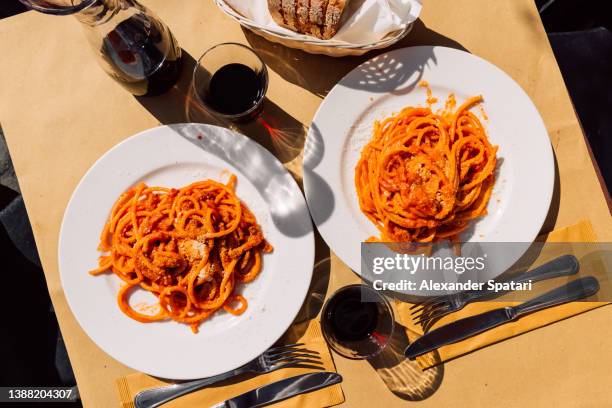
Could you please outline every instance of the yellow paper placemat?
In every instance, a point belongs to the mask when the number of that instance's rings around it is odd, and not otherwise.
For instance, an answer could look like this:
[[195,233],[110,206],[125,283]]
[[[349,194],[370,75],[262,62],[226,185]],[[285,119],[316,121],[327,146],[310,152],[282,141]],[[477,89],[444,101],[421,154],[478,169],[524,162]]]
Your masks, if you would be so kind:
[[[184,396],[164,404],[166,408],[189,407],[208,407],[261,386],[286,378],[310,372],[320,371],[320,369],[312,368],[293,367],[278,370],[270,373],[261,375],[253,374],[227,380]],[[336,371],[329,349],[322,335],[318,320],[311,320],[293,325],[284,335],[279,344],[305,343],[306,349],[318,352],[323,370],[328,371]],[[344,402],[344,397],[340,383],[313,392],[299,395],[275,404],[277,408],[299,406],[328,407]],[[133,398],[139,391],[169,384],[169,383],[142,373],[137,373],[118,378],[116,384],[119,395],[120,407],[125,408],[134,408]]]
[[[422,368],[427,368],[501,341],[587,311],[608,304],[608,302],[573,302],[547,309],[522,317],[517,320],[497,327],[462,341],[442,347],[417,359]],[[583,220],[576,224],[568,227],[556,230],[544,236],[538,237],[538,241],[555,242],[596,242],[596,236],[589,221]],[[437,321],[430,329],[431,330],[456,320],[482,313],[498,308],[515,305],[521,302],[507,302],[496,301],[492,302],[477,302],[469,304],[459,311],[446,316]],[[416,325],[410,317],[412,303],[396,302],[397,319],[407,330],[409,339],[413,341],[423,334],[423,329],[420,325]]]

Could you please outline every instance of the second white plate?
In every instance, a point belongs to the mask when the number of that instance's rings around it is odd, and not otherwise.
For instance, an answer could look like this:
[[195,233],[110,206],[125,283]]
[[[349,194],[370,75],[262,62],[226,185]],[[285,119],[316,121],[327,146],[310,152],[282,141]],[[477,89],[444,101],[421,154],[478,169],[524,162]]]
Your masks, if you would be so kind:
[[[377,56],[354,69],[335,86],[322,103],[311,125],[306,144],[304,162],[304,187],[311,214],[323,238],[335,253],[357,273],[361,273],[360,244],[368,238],[379,235],[375,227],[360,211],[354,183],[354,170],[362,148],[371,138],[374,121],[382,119],[408,106],[425,106],[426,91],[417,84],[422,80],[427,81],[434,95],[443,103],[450,92],[454,93],[459,104],[468,97],[481,94],[485,97],[483,107],[488,118],[484,123],[492,143],[499,146],[497,178],[486,216],[480,219],[462,235],[462,241],[530,243],[534,240],[547,215],[554,186],[554,159],[548,135],[543,122],[536,108],[522,88],[505,73],[487,61],[466,52],[444,47],[421,46],[396,50]],[[491,268],[491,279],[517,260],[525,246],[513,246],[517,254],[504,257],[504,263]]]

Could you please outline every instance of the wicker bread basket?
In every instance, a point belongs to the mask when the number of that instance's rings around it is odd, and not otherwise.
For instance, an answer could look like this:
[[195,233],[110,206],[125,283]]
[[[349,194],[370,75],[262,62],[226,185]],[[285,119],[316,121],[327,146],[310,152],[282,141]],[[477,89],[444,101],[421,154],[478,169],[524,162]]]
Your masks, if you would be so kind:
[[407,35],[412,28],[412,24],[407,25],[404,29],[392,32],[379,41],[365,44],[352,44],[345,42],[333,40],[323,40],[297,33],[288,34],[284,32],[276,31],[262,27],[253,21],[240,14],[223,0],[214,0],[218,7],[226,14],[237,21],[244,27],[270,41],[281,44],[288,47],[302,50],[309,53],[318,54],[322,54],[334,57],[352,56],[362,55],[371,50],[385,48],[397,42]]

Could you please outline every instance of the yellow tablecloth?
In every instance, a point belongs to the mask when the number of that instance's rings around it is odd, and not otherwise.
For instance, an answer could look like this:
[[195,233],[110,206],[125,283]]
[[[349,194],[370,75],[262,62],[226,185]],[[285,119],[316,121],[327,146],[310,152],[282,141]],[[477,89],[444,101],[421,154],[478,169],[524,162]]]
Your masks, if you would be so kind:
[[[57,263],[57,238],[64,209],[76,184],[93,162],[113,145],[135,133],[159,124],[186,120],[180,103],[168,110],[166,101],[138,101],[104,74],[92,56],[78,23],[70,17],[52,17],[31,12],[0,21],[0,47],[4,56],[0,64],[0,123],[7,139],[35,235],[49,289],[85,407],[109,407],[117,404],[113,380],[132,371],[104,354],[81,330],[67,306],[60,284]],[[612,220],[575,114],[533,0],[427,0],[413,32],[396,47],[432,44],[463,48],[494,63],[515,79],[528,93],[544,118],[556,155],[559,175],[551,212],[543,231],[568,226],[588,216],[600,241],[612,241]],[[534,331],[452,361],[430,379],[432,391],[421,393],[423,400],[412,404],[421,407],[493,406],[514,407],[599,407],[608,405],[612,340],[612,309],[602,308]],[[347,72],[368,57],[335,59],[286,49],[243,31],[239,26],[216,9],[211,0],[145,0],[172,29],[183,48],[195,58],[214,43],[233,41],[251,44],[263,55],[271,71],[268,97],[282,120],[295,126],[297,135],[309,124],[325,93]],[[336,367],[343,376],[347,407],[406,405],[406,401],[390,392],[369,362],[348,360],[335,356]],[[357,281],[356,277],[318,238],[316,274],[328,294],[341,285]],[[278,153],[299,178],[299,155]]]

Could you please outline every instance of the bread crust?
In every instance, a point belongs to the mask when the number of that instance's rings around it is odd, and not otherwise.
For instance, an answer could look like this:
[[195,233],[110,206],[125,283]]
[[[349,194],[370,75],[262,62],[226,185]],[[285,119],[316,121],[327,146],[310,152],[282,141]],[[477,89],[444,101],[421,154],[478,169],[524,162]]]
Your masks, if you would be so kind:
[[310,33],[311,25],[309,19],[310,0],[297,0],[297,11],[296,9],[298,31],[302,33]]
[[343,12],[347,5],[350,0],[330,0],[326,11],[324,29],[323,28],[322,39],[330,39],[336,34],[339,29],[341,23]]
[[286,27],[294,31],[298,31],[297,18],[296,12],[297,6],[297,0],[282,0],[282,13]]
[[284,20],[282,13],[282,4],[281,0],[268,0],[267,2],[269,11],[274,21],[278,24],[282,26],[284,26],[285,25]]
[[318,38],[322,38],[323,27],[325,22],[325,15],[327,7],[329,0],[311,0],[310,3],[309,17],[310,23],[310,31],[306,34],[310,34]]

